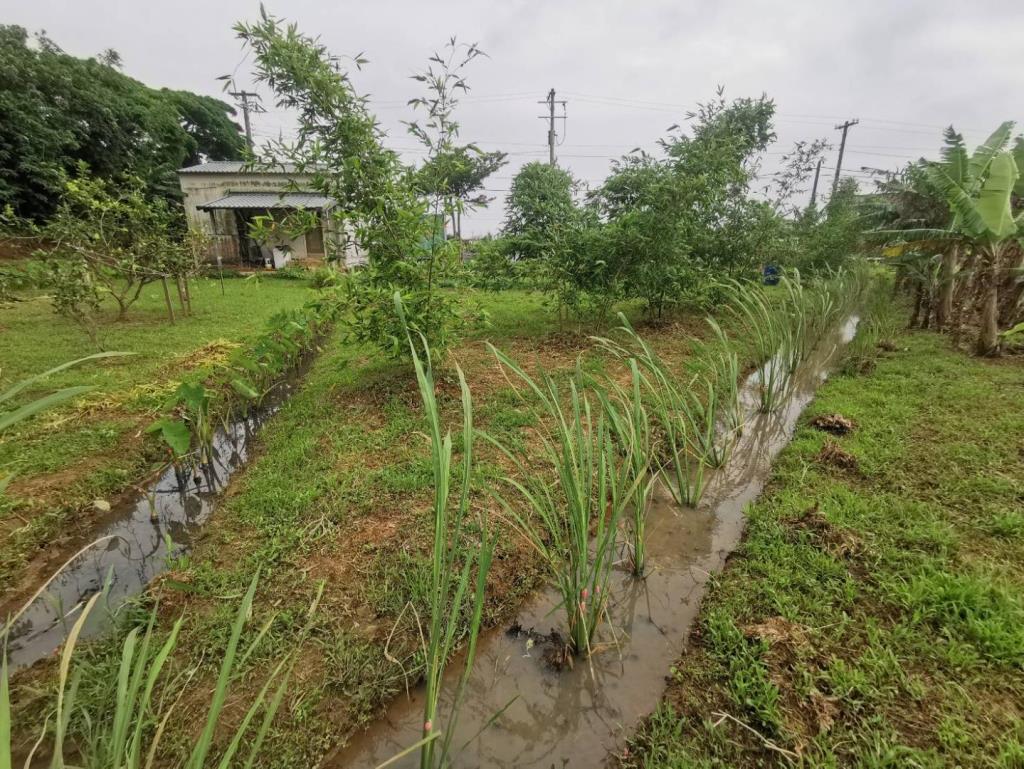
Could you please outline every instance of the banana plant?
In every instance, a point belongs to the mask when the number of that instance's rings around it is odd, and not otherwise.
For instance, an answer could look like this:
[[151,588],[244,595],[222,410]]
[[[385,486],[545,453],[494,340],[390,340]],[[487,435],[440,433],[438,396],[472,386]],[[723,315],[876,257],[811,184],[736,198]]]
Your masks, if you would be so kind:
[[1024,213],[1013,217],[1012,198],[1015,191],[1024,189],[1015,155],[1024,157],[1024,149],[1019,141],[1013,151],[1007,149],[1014,123],[1006,121],[969,155],[962,139],[952,128],[947,129],[942,161],[924,165],[924,180],[934,196],[945,204],[951,218],[946,228],[924,227],[877,231],[876,235],[891,242],[896,240],[911,248],[922,249],[943,255],[940,282],[942,289],[940,321],[948,316],[956,259],[968,252],[977,256],[977,282],[981,295],[980,329],[976,350],[981,354],[991,354],[999,350],[998,315],[1000,277],[1008,250],[1024,233]]
[[968,172],[965,182],[959,182],[941,166],[931,167],[930,172],[931,181],[943,193],[954,216],[954,225],[981,257],[983,296],[980,320],[981,324],[977,346],[978,353],[987,355],[996,352],[999,344],[998,313],[999,278],[1007,250],[1020,235],[1024,226],[1024,212],[1015,218],[1012,210],[1011,197],[1020,175],[1013,153],[1003,150],[992,153],[986,142],[984,157],[979,159],[979,151],[975,152],[967,166]]

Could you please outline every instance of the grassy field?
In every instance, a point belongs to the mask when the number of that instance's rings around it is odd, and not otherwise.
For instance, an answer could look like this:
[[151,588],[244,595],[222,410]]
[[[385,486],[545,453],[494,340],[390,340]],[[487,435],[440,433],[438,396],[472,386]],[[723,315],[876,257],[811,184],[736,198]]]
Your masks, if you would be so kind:
[[[159,457],[148,450],[141,431],[152,421],[154,412],[182,378],[226,357],[233,347],[260,334],[268,318],[278,311],[299,306],[314,295],[305,281],[266,279],[259,281],[225,280],[223,296],[217,280],[196,280],[192,289],[194,315],[168,325],[160,286],[148,286],[125,321],[115,322],[112,306],[99,337],[105,349],[134,352],[132,357],[92,362],[54,375],[33,391],[22,393],[23,399],[69,385],[92,385],[96,389],[71,405],[47,413],[0,437],[0,472],[18,474],[0,503],[0,581],[7,589],[16,587],[19,570],[44,546],[71,536],[88,521],[93,500],[117,493],[147,470]],[[0,334],[5,344],[0,369],[0,390],[51,367],[94,352],[85,333],[70,321],[55,314],[47,298],[41,297],[0,307]]]
[[[288,716],[274,736],[272,766],[313,766],[324,753],[377,714],[382,704],[406,687],[405,673],[418,665],[417,633],[409,611],[400,625],[394,623],[408,600],[423,614],[427,596],[433,487],[421,405],[410,367],[343,343],[340,328],[306,377],[303,386],[261,432],[259,454],[232,486],[191,555],[177,563],[158,588],[165,617],[187,614],[175,664],[212,673],[210,651],[220,647],[239,596],[256,572],[260,573],[257,626],[271,618],[267,635],[249,658],[232,695],[231,713],[239,710],[284,651],[293,648],[305,621],[304,612],[322,581],[324,593],[289,689]],[[504,441],[516,441],[533,418],[499,370],[483,341],[490,340],[531,369],[569,377],[579,355],[588,371],[600,370],[604,361],[585,334],[560,331],[554,314],[535,293],[486,294],[469,292],[465,300],[479,303],[490,313],[490,326],[473,332],[452,354],[438,381],[438,397],[445,419],[458,413],[458,386],[452,362],[462,365],[474,394],[476,426]],[[513,537],[503,537],[491,574],[485,620],[489,626],[508,618],[539,580],[533,554]],[[694,336],[707,332],[703,320],[687,318],[645,332],[665,356],[678,362],[688,353]],[[114,642],[94,648],[84,687],[109,697],[116,649]],[[167,740],[183,746],[194,738],[194,725],[186,715],[201,705],[208,688],[193,685],[169,726]],[[499,456],[479,443],[477,471],[483,478],[499,474]],[[482,491],[474,497],[474,508],[492,503]],[[33,692],[22,705],[31,711]]]
[[[836,377],[823,387],[792,444],[783,452],[766,495],[751,509],[746,539],[708,595],[688,651],[671,671],[669,691],[623,760],[623,766],[679,769],[779,766],[836,767],[1024,767],[1024,367],[1020,359],[977,360],[951,350],[943,337],[924,333],[901,336],[898,350],[884,355],[872,374]],[[856,421],[855,431],[835,439],[810,427],[810,418],[836,412]]]

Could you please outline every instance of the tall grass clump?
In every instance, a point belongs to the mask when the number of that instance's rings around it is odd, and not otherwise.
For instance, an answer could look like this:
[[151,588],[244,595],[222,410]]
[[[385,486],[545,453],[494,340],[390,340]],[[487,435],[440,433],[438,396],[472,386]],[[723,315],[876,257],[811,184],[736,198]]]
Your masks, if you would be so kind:
[[728,308],[741,324],[753,348],[754,363],[760,367],[756,373],[760,411],[766,413],[776,410],[789,386],[799,356],[795,336],[795,319],[788,316],[787,298],[793,297],[788,285],[778,300],[773,299],[765,288],[759,284],[734,282],[727,285],[729,299]]
[[759,410],[764,413],[775,411],[786,397],[797,368],[841,319],[851,313],[863,295],[866,283],[866,271],[859,268],[850,271],[844,270],[835,272],[823,279],[807,282],[797,273],[782,278],[779,289],[770,290],[759,284],[734,282],[727,285],[730,311],[739,321],[753,344],[755,362],[759,367],[757,374]]
[[[634,472],[628,452],[623,459],[612,428],[599,400],[596,409],[579,373],[570,382],[566,404],[555,380],[545,374],[539,383],[502,352],[489,345],[500,364],[520,380],[537,404],[534,409],[541,428],[536,434],[540,446],[514,452],[488,435],[488,439],[512,462],[517,472],[502,479],[521,501],[521,505],[514,504],[509,495],[496,489],[492,492],[512,525],[542,558],[561,596],[568,634],[568,652],[574,654],[591,653],[595,631],[605,617],[608,598],[608,581],[616,550],[617,527],[626,506],[632,501],[637,481],[630,482]],[[551,467],[556,481],[550,482],[540,468]]]
[[[173,671],[170,663],[183,621],[180,617],[162,640],[156,630],[157,607],[151,611],[147,624],[129,630],[122,643],[115,675],[100,682],[100,687],[82,688],[83,679],[90,673],[89,661],[78,659],[78,641],[84,626],[105,592],[94,593],[69,631],[58,661],[55,702],[36,727],[25,728],[25,736],[37,735],[24,766],[34,766],[35,755],[48,755],[51,769],[75,766],[96,769],[138,769],[161,764],[159,749],[167,723],[193,683],[196,671]],[[214,751],[214,737],[224,717],[230,685],[238,676],[241,667],[269,631],[273,616],[259,629],[254,640],[243,648],[241,636],[251,614],[259,575],[253,578],[235,616],[204,719],[195,722],[204,725],[189,755],[181,765],[186,769],[201,769],[215,761],[224,768],[237,762],[249,768],[260,755],[272,722],[282,703],[296,657],[294,652],[282,656],[247,708],[222,751]],[[0,682],[0,768],[12,767],[12,736],[13,712],[8,679],[5,628],[3,640],[4,652]],[[319,591],[309,610],[310,621],[319,601]]]
[[692,382],[704,386],[704,399],[696,398],[696,391],[691,396],[695,401],[692,413],[695,418],[693,425],[700,451],[710,467],[721,468],[727,461],[732,448],[743,427],[744,417],[739,395],[740,381],[739,357],[725,332],[714,318],[708,317],[707,321],[713,332],[713,340],[709,343],[697,343],[694,367],[696,373]]
[[620,359],[637,365],[641,372],[652,422],[657,429],[657,452],[662,460],[656,464],[655,471],[664,478],[677,503],[692,506],[698,504],[705,488],[707,468],[724,463],[740,419],[738,404],[738,361],[727,346],[697,366],[686,381],[681,381],[620,312],[620,331],[625,337],[625,345],[606,338],[594,338],[597,343]]
[[[442,432],[440,412],[436,398],[430,347],[421,333],[418,344],[408,326],[400,295],[397,291],[394,298],[396,310],[405,329],[428,426],[431,446],[431,463],[434,485],[433,516],[433,540],[430,589],[430,614],[423,639],[425,691],[422,738],[419,743],[421,769],[448,765],[458,713],[473,665],[482,617],[486,584],[497,539],[488,533],[485,521],[480,520],[480,542],[475,548],[470,545],[470,500],[474,434],[472,398],[462,370],[456,365],[461,391],[463,452],[457,505],[450,505],[453,448],[451,432]],[[467,649],[462,676],[444,729],[439,728],[438,709],[445,668],[464,632],[467,638]],[[464,614],[468,603],[468,628]]]
[[630,376],[630,387],[624,387],[615,382],[609,382],[607,388],[598,387],[596,391],[619,450],[618,460],[625,470],[623,481],[628,490],[630,527],[629,556],[634,576],[644,576],[646,565],[646,518],[655,476],[651,473],[654,460],[654,440],[651,417],[644,401],[644,385],[643,376],[635,359],[631,357],[628,361]]
[[902,327],[905,323],[904,310],[898,305],[891,292],[891,286],[884,279],[876,279],[865,299],[862,313],[855,336],[845,352],[843,369],[845,373],[853,375],[871,371],[882,352],[896,350],[896,340]]

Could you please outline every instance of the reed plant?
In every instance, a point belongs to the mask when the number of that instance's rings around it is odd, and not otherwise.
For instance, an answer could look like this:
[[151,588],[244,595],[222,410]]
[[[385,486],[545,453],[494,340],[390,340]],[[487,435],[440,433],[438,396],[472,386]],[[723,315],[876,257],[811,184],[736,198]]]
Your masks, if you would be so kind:
[[729,298],[728,309],[740,323],[746,336],[751,342],[754,361],[758,368],[755,375],[758,389],[759,410],[765,413],[773,411],[779,407],[783,395],[789,386],[793,371],[793,334],[788,320],[763,287],[757,284],[733,282],[726,285]]
[[629,558],[633,575],[643,576],[646,568],[646,521],[651,493],[656,475],[652,474],[655,449],[651,417],[644,399],[645,381],[635,358],[629,358],[628,363],[630,375],[630,387],[624,387],[613,381],[603,387],[598,385],[595,389],[616,441],[619,453],[617,459],[625,470],[623,481],[626,487],[631,490],[628,509],[630,522],[629,541]]
[[720,468],[725,464],[745,421],[739,397],[739,358],[726,333],[712,317],[706,319],[714,334],[709,342],[696,342],[688,367],[692,373],[687,393],[692,404],[685,412],[697,453],[709,467]]
[[[156,631],[157,606],[153,608],[146,623],[129,630],[121,646],[116,676],[102,682],[102,687],[83,689],[81,684],[89,669],[87,661],[78,659],[80,633],[106,593],[102,590],[90,598],[69,631],[58,661],[54,704],[37,727],[24,729],[24,735],[38,732],[24,766],[36,766],[36,756],[46,755],[51,769],[75,766],[91,769],[140,769],[162,764],[159,749],[167,724],[185,695],[194,686],[195,669],[170,675],[170,659],[176,647],[183,621],[180,617],[162,639]],[[237,611],[205,715],[203,727],[182,766],[186,769],[232,765],[253,766],[262,749],[271,725],[282,703],[296,657],[294,652],[282,655],[219,752],[214,749],[214,736],[224,719],[230,686],[253,651],[265,637],[275,617],[271,616],[244,649],[241,636],[252,612],[259,574],[255,575]],[[3,636],[4,651],[0,681],[0,769],[12,768],[13,707],[9,687],[5,629]],[[309,609],[307,623],[295,648],[301,645],[320,599],[319,590]]]
[[[648,343],[635,330],[621,312],[619,332],[625,337],[626,345],[607,338],[596,337],[595,341],[618,358],[635,363],[643,375],[641,381],[645,384],[650,418],[657,428],[658,448],[663,460],[656,464],[656,472],[663,478],[677,503],[692,506],[698,505],[705,487],[705,471],[713,459],[709,456],[709,447],[717,446],[716,432],[719,419],[719,406],[727,402],[730,396],[720,397],[721,391],[715,384],[715,360],[709,366],[700,367],[684,382],[674,374]],[[728,371],[730,358],[728,354],[720,361],[723,371]],[[725,389],[739,397],[734,383]],[[724,456],[718,452],[717,458],[724,462]]]
[[[460,388],[462,412],[462,458],[457,503],[451,505],[453,448],[451,432],[443,432],[440,411],[436,398],[431,351],[425,337],[409,329],[400,293],[394,295],[395,307],[405,330],[428,426],[434,489],[432,510],[433,528],[429,615],[423,637],[425,691],[422,736],[419,744],[421,769],[449,765],[459,710],[474,662],[477,642],[481,626],[487,579],[497,539],[489,533],[485,518],[478,521],[479,543],[471,546],[470,496],[472,484],[474,432],[471,394],[461,368],[456,365]],[[462,673],[443,729],[437,717],[446,665],[464,635],[467,646]]]
[[[546,374],[538,382],[504,353],[488,345],[504,370],[512,372],[525,386],[540,427],[536,435],[540,447],[514,450],[486,435],[516,469],[502,481],[521,500],[519,505],[497,487],[492,492],[510,523],[542,558],[560,595],[568,634],[568,653],[587,654],[593,651],[594,633],[607,614],[608,580],[615,559],[618,524],[627,505],[634,499],[637,483],[631,460],[622,456],[609,418],[598,399],[596,409],[579,373],[570,381],[566,400],[554,379]],[[553,482],[541,468],[546,466],[554,473]]]
[[804,281],[798,273],[781,278],[781,290],[770,292],[760,284],[733,282],[726,285],[730,311],[740,322],[745,333],[753,342],[755,363],[759,366],[757,377],[760,411],[767,413],[777,409],[786,396],[796,369],[843,317],[848,316],[862,299],[867,283],[867,271],[860,266],[850,270],[840,270],[814,281]]

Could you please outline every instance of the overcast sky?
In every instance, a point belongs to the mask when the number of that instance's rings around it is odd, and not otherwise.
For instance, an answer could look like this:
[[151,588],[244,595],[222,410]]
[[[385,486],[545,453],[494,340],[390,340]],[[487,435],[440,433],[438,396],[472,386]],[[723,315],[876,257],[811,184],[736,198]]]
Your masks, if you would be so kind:
[[[412,115],[404,102],[421,92],[410,76],[451,36],[479,44],[491,57],[475,61],[468,73],[472,92],[461,104],[462,139],[509,152],[511,163],[487,182],[496,198],[488,210],[471,215],[463,229],[472,235],[498,229],[502,218],[502,194],[519,164],[547,156],[541,101],[552,86],[569,103],[558,161],[582,180],[596,185],[605,177],[610,160],[638,146],[648,148],[697,101],[709,100],[720,83],[729,97],[768,95],[776,101],[778,143],[765,160],[766,173],[795,140],[827,137],[838,147],[837,121],[857,117],[862,122],[850,130],[844,169],[866,180],[862,167],[894,168],[912,158],[937,152],[943,126],[954,122],[972,144],[982,140],[1003,119],[1014,119],[1024,128],[1024,3],[1016,0],[901,0],[746,2],[738,0],[601,2],[584,0],[440,2],[268,0],[267,10],[295,21],[338,54],[365,52],[371,63],[354,78],[359,89],[370,94],[393,148],[415,148],[400,121]],[[122,55],[125,72],[148,84],[220,95],[218,76],[234,72],[239,86],[251,86],[248,61],[232,29],[233,22],[256,17],[259,3],[242,0],[34,0],[0,0],[0,20],[47,32],[67,52],[85,57],[113,47]],[[256,135],[266,137],[290,129],[290,116],[274,108],[272,94],[263,91],[267,112],[253,118]],[[829,187],[835,151],[825,161]]]

